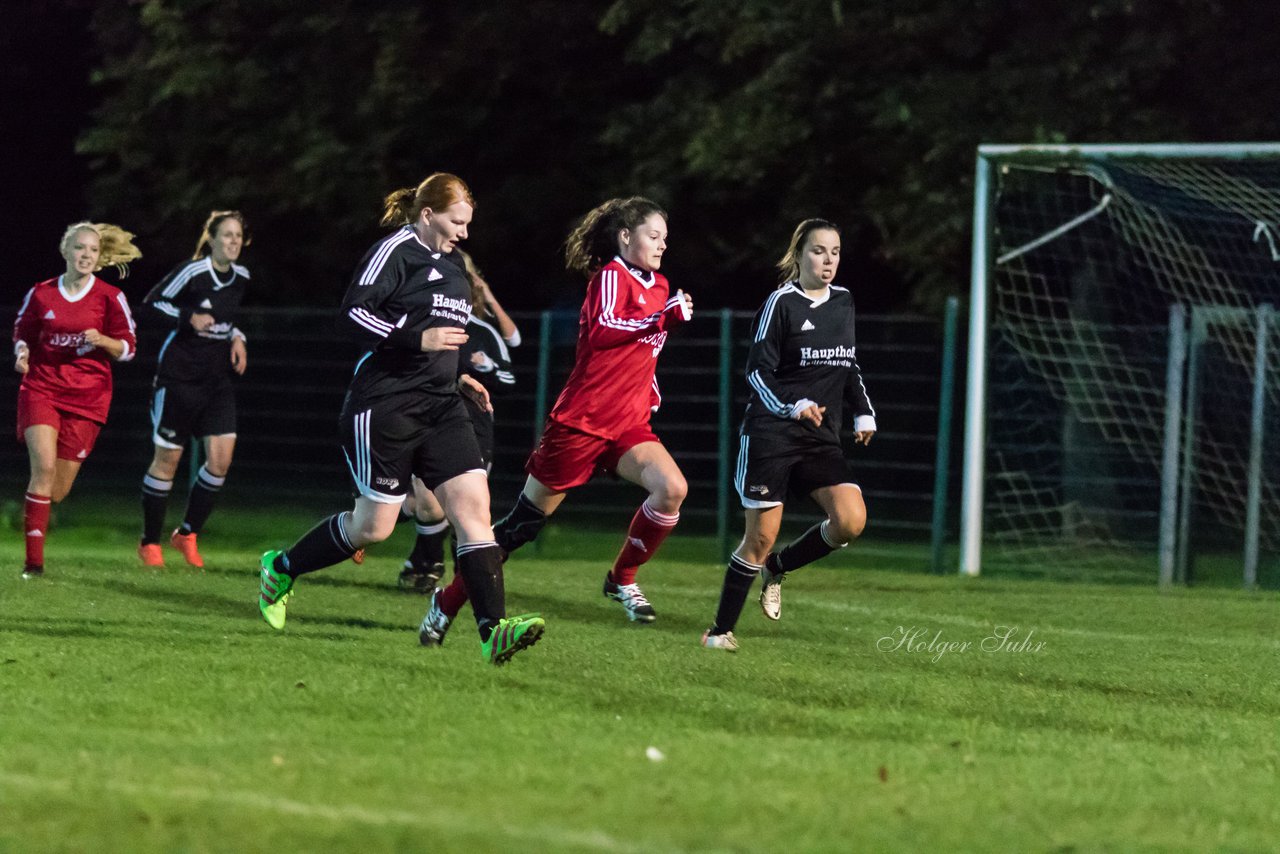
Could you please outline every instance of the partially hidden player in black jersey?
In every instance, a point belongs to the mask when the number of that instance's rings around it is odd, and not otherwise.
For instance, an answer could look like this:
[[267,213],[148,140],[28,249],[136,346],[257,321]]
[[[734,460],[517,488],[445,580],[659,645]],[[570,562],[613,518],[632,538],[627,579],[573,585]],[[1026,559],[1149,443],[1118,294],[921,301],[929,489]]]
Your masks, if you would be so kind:
[[458,371],[459,348],[467,342],[465,328],[471,311],[470,284],[453,250],[467,236],[475,205],[470,190],[458,176],[437,172],[415,187],[396,191],[386,198],[383,224],[402,226],[367,251],[344,297],[340,322],[367,349],[357,362],[339,420],[342,446],[358,495],[352,510],[327,517],[286,551],[268,550],[260,561],[259,607],[264,618],[275,630],[284,628],[288,598],[299,576],[345,561],[363,547],[389,537],[415,475],[439,499],[458,538],[457,566],[470,592],[485,660],[500,665],[541,637],[545,622],[536,614],[506,619],[501,554],[491,532],[487,471],[460,391],[465,390],[487,408],[489,396],[482,385]]
[[[843,547],[862,533],[867,515],[860,488],[852,481],[839,439],[845,417],[852,416],[855,441],[867,446],[876,430],[875,417],[855,356],[854,305],[850,291],[833,283],[840,257],[840,230],[830,221],[810,218],[800,223],[781,262],[782,284],[768,298],[755,317],[746,373],[752,392],[742,425],[735,483],[745,510],[745,534],[728,563],[714,625],[702,636],[702,646],[734,652],[739,648],[733,632],[756,575],[762,578],[761,607],[767,619],[779,620],[781,612],[780,583],[790,573]],[[776,553],[772,549],[778,534],[787,493],[810,494],[828,517]]]
[[236,442],[236,404],[232,375],[243,375],[247,365],[245,337],[234,322],[250,279],[249,269],[236,262],[250,241],[244,217],[237,210],[212,211],[204,224],[193,258],[172,271],[143,298],[152,316],[172,328],[159,353],[151,403],[154,455],[142,483],[143,530],[138,554],[145,567],[164,567],[161,541],[167,502],[184,449],[193,437],[202,439],[206,458],[192,486],[182,525],[170,534],[170,543],[191,566],[204,567],[196,538],[211,513],[230,466]]
[[[518,346],[521,340],[518,328],[494,296],[490,287],[471,257],[461,249],[455,249],[471,284],[472,311],[466,327],[468,339],[459,352],[459,371],[475,379],[488,391],[491,402],[515,384],[509,348]],[[431,595],[444,572],[444,543],[449,526],[444,510],[434,496],[418,479],[414,477],[412,494],[404,507],[414,518],[417,534],[413,550],[404,563],[398,579],[398,587],[403,591]],[[468,396],[463,396],[487,470],[491,470],[494,456],[494,413]],[[462,585],[462,578],[455,573],[455,585]]]

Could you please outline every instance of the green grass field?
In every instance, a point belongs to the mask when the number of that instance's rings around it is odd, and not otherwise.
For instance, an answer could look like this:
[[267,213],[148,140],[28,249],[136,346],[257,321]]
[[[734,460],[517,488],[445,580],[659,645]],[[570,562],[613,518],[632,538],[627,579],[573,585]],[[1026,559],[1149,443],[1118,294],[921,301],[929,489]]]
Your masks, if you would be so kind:
[[[153,572],[135,566],[132,526],[73,517],[52,532],[46,579],[20,581],[21,541],[12,530],[0,538],[0,851],[865,851],[1275,850],[1280,828],[1280,605],[1275,594],[1192,588],[1161,594],[1151,585],[939,577],[890,569],[893,560],[853,549],[788,580],[781,623],[768,623],[751,604],[739,628],[740,654],[705,651],[696,643],[714,608],[722,570],[703,544],[678,543],[640,576],[661,617],[652,627],[629,625],[598,590],[615,538],[556,528],[539,554],[517,556],[507,570],[510,608],[545,612],[549,630],[541,643],[500,670],[482,664],[468,608],[441,649],[421,649],[414,632],[427,601],[395,590],[395,576],[412,531],[401,531],[359,567],[349,564],[302,579],[284,633],[270,631],[254,607],[256,553],[293,539],[314,517],[223,512],[202,539],[208,569]],[[1003,625],[1020,648],[992,650]]]

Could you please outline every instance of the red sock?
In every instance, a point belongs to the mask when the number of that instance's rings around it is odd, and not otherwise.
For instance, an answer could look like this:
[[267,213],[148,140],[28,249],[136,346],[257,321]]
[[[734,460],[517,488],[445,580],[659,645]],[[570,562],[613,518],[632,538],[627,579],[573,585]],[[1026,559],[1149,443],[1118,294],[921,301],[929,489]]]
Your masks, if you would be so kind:
[[50,513],[51,503],[50,497],[27,492],[25,496],[25,506],[24,523],[26,550],[26,564],[33,566],[44,566],[44,546]]
[[630,525],[627,538],[611,570],[610,577],[616,584],[625,585],[634,583],[638,567],[652,558],[679,520],[679,514],[664,514],[653,509],[646,500],[635,514]]
[[441,591],[438,602],[441,611],[451,618],[456,617],[462,607],[468,600],[468,595],[466,587],[461,575],[455,571],[451,583]]

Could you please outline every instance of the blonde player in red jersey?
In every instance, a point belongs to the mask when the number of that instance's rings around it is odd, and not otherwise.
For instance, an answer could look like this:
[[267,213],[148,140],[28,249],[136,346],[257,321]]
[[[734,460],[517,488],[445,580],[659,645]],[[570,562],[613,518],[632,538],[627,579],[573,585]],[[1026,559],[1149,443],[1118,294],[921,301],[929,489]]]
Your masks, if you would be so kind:
[[17,314],[14,332],[14,370],[23,375],[18,395],[17,438],[27,445],[31,472],[25,499],[26,558],[22,576],[27,579],[43,575],[43,550],[51,505],[66,497],[106,418],[113,390],[111,362],[132,360],[137,349],[134,322],[124,293],[93,275],[106,266],[122,265],[142,256],[132,242],[133,235],[113,225],[79,222],[66,229],[59,247],[67,266],[64,275],[37,284],[27,293]]
[[[604,583],[604,596],[621,603],[630,621],[652,622],[657,614],[635,581],[638,567],[651,559],[677,522],[688,485],[678,466],[650,427],[650,416],[660,402],[654,371],[669,330],[691,319],[693,299],[681,291],[671,293],[667,279],[658,272],[667,243],[667,214],[649,199],[633,197],[608,201],[588,213],[566,240],[566,268],[590,278],[580,316],[574,367],[547,420],[541,439],[526,464],[528,479],[514,509],[494,527],[495,540],[507,554],[533,540],[570,489],[585,483],[597,472],[613,474],[645,488],[650,493],[632,519],[625,542]],[[438,643],[467,596],[458,584],[436,593],[419,633],[424,643]]]

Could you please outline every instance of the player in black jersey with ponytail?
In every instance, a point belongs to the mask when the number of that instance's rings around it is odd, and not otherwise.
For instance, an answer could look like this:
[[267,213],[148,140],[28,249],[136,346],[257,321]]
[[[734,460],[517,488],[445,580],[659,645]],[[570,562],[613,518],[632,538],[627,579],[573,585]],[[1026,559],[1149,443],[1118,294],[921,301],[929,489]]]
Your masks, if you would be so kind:
[[205,460],[190,491],[183,523],[170,535],[170,543],[191,566],[204,567],[196,538],[213,508],[215,499],[225,480],[235,449],[237,415],[232,375],[243,375],[247,362],[245,336],[233,325],[250,278],[249,270],[237,261],[250,241],[244,217],[236,210],[212,211],[204,225],[192,260],[175,268],[143,298],[152,315],[173,327],[159,353],[151,406],[154,454],[142,483],[143,531],[137,554],[146,567],[164,567],[161,541],[168,498],[185,448],[192,437],[204,439]]
[[[851,417],[855,441],[866,446],[876,431],[875,414],[865,390],[855,356],[854,303],[848,290],[833,284],[840,255],[840,230],[828,220],[810,219],[800,223],[779,266],[783,284],[769,296],[755,318],[746,375],[753,392],[743,421],[735,481],[745,510],[746,528],[743,540],[729,560],[714,625],[702,637],[702,646],[732,652],[739,648],[733,632],[755,577],[762,576],[761,606],[765,616],[776,621],[781,615],[780,585],[786,575],[840,548],[861,534],[867,518],[860,488],[852,482],[838,437],[846,417]],[[810,494],[828,517],[776,553],[772,551],[780,528],[783,506],[789,491]]]
[[464,329],[471,311],[470,283],[453,249],[466,237],[475,204],[469,189],[458,176],[437,172],[418,185],[388,195],[382,224],[402,226],[367,252],[342,303],[342,323],[368,348],[357,363],[340,418],[343,450],[358,493],[353,510],[327,517],[286,551],[267,551],[261,559],[259,608],[272,628],[283,629],[287,601],[298,576],[345,561],[359,549],[389,537],[415,475],[441,503],[457,537],[457,568],[470,592],[485,660],[499,665],[540,638],[545,624],[538,614],[506,619],[501,556],[491,529],[487,473],[460,391],[464,390],[488,407],[488,395],[481,384],[458,372],[458,348],[468,340]]

